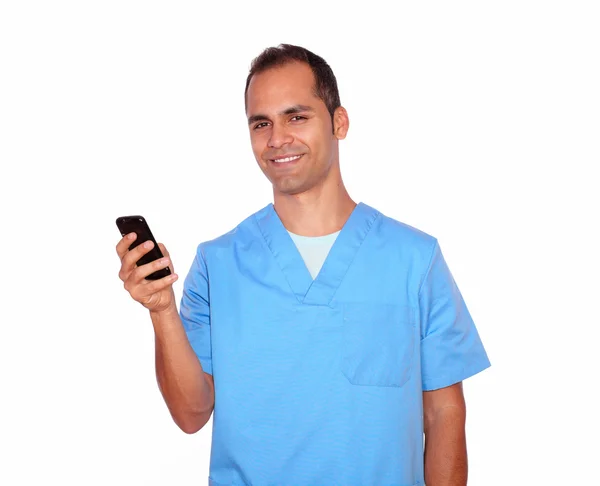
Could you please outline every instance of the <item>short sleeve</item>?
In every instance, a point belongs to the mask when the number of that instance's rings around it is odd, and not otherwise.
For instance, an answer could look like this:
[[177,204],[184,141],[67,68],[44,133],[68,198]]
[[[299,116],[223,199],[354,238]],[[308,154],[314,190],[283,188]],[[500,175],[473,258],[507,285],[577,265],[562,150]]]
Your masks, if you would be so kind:
[[189,341],[201,364],[204,372],[212,374],[212,362],[209,303],[209,290],[207,271],[201,247],[199,247],[189,272],[184,282],[184,286],[180,309],[180,316]]
[[421,322],[421,370],[423,390],[428,391],[446,387],[459,382],[489,367],[490,363],[474,323],[458,288],[445,261],[438,243],[436,239],[430,262],[419,292],[419,302]]

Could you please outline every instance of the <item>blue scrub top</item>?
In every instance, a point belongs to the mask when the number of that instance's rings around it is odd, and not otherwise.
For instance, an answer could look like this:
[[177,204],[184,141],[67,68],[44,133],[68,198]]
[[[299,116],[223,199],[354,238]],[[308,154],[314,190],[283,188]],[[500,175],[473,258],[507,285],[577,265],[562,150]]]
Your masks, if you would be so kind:
[[230,232],[214,240],[200,244],[184,286],[180,312],[187,336],[205,371],[214,377],[215,393],[209,486],[274,485],[410,486],[424,484],[422,392],[452,385],[487,368],[490,364],[474,324],[434,237],[386,216],[362,202],[356,206],[333,245],[317,278],[313,280],[292,240],[271,204],[254,214]]

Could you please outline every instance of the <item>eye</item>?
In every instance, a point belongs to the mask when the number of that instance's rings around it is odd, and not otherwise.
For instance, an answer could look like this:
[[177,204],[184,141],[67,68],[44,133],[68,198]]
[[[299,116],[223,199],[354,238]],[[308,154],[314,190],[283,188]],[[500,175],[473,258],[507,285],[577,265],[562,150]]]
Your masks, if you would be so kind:
[[261,122],[254,126],[253,130],[261,129],[262,128],[267,125],[267,122]]
[[307,118],[303,116],[299,115],[296,115],[291,118],[292,121],[296,120],[295,119],[299,121],[300,120],[306,120]]

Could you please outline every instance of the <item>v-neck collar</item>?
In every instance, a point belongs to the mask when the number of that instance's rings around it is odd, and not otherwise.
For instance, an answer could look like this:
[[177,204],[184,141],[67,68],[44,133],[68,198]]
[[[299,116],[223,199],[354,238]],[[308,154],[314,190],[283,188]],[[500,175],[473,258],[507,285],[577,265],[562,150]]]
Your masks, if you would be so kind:
[[380,213],[364,203],[358,203],[344,225],[332,246],[326,259],[317,277],[313,280],[306,266],[302,257],[292,239],[275,210],[274,205],[271,203],[254,215],[256,222],[269,249],[273,255],[297,299],[301,303],[309,305],[328,305],[333,298],[360,246]]

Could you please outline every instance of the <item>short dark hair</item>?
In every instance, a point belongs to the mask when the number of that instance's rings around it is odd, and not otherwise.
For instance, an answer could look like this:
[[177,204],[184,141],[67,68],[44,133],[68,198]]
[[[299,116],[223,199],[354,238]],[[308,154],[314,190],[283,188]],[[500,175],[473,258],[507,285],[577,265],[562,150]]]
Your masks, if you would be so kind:
[[302,47],[288,44],[281,44],[277,47],[268,47],[257,57],[252,62],[250,70],[247,78],[245,90],[245,106],[247,110],[247,95],[248,87],[253,76],[274,67],[282,66],[288,63],[295,62],[303,62],[309,65],[313,73],[315,79],[314,94],[324,102],[331,116],[333,124],[334,111],[341,105],[337,83],[335,76],[331,68],[323,58]]

